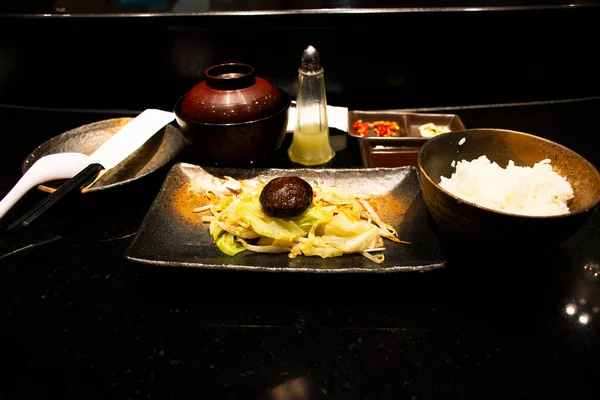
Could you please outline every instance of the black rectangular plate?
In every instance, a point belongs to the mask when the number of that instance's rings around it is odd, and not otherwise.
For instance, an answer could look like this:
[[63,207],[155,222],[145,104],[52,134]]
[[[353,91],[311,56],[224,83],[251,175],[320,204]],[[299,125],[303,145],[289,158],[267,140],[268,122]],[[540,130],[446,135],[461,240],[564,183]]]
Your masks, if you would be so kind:
[[[279,272],[342,273],[379,273],[407,271],[425,271],[444,267],[445,262],[438,241],[431,229],[426,207],[422,200],[415,167],[359,169],[240,169],[208,168],[182,163],[172,167],[158,195],[145,218],[134,240],[126,252],[126,258],[132,261],[156,266],[187,267],[214,269]],[[273,177],[298,175],[311,183],[319,183],[338,186],[353,193],[367,193],[377,200],[378,213],[383,220],[396,228],[401,239],[412,242],[409,244],[398,244],[385,239],[385,261],[381,264],[376,264],[359,254],[346,255],[328,259],[300,256],[293,259],[284,254],[264,254],[245,251],[232,257],[220,252],[209,235],[208,226],[200,221],[201,215],[190,212],[194,208],[207,203],[203,194],[207,184],[213,176],[230,176],[237,179],[246,179],[258,177],[267,181]]]

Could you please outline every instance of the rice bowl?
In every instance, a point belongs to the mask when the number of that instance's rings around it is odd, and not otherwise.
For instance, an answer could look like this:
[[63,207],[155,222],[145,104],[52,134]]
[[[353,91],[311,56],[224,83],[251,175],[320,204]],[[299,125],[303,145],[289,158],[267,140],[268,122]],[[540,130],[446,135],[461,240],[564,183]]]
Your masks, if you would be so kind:
[[[565,241],[581,228],[591,213],[600,202],[600,173],[590,162],[573,151],[559,144],[537,136],[517,131],[490,128],[486,129],[474,129],[452,132],[432,138],[421,148],[418,161],[419,181],[424,201],[431,216],[440,232],[462,243],[468,241],[500,247],[504,250],[524,247],[529,250],[553,247]],[[508,166],[511,159],[518,166],[532,167],[543,161],[537,168],[545,169],[549,167],[568,182],[572,191],[572,199],[567,188],[559,189],[570,212],[550,215],[546,212],[536,215],[526,215],[495,209],[488,204],[482,205],[462,198],[443,187],[441,177],[452,177],[459,160],[475,160],[486,155],[488,165],[494,162],[501,166]],[[497,178],[489,178],[493,184],[499,183]]]

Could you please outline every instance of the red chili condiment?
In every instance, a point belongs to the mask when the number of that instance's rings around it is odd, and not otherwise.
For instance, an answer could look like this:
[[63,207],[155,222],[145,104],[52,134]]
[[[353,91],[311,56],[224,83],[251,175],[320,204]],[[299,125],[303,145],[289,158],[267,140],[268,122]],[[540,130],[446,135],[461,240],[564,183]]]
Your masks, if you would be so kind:
[[376,121],[372,123],[364,122],[361,120],[357,120],[353,126],[356,131],[356,135],[361,136],[368,136],[368,132],[370,128],[374,128],[374,132],[377,137],[390,137],[397,136],[396,132],[400,130],[399,125],[394,121]]
[[354,123],[354,127],[356,130],[356,134],[359,136],[368,136],[368,131],[370,127],[370,124],[362,121],[363,120],[359,120]]
[[389,137],[396,136],[395,132],[399,130],[398,124],[394,121],[377,121],[373,123],[374,129],[378,137]]

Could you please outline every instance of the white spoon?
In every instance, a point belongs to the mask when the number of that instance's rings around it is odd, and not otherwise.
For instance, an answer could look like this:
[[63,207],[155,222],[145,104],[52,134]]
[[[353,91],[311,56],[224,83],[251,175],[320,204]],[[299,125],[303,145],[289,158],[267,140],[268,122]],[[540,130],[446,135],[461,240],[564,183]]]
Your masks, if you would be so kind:
[[49,181],[63,179],[69,179],[76,175],[90,164],[90,157],[81,153],[58,153],[45,156],[36,161],[25,173],[17,183],[5,197],[0,202],[0,219],[14,206],[14,204],[30,190],[38,185]]

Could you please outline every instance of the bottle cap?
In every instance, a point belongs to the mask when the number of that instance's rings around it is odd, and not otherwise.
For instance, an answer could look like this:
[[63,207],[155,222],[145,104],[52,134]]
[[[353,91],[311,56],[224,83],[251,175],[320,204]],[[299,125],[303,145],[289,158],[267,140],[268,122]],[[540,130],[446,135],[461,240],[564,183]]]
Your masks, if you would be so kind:
[[304,50],[302,55],[301,70],[304,72],[316,72],[321,69],[320,62],[320,57],[319,53],[316,48],[311,45]]

